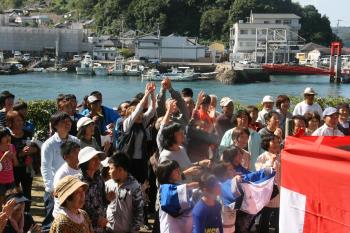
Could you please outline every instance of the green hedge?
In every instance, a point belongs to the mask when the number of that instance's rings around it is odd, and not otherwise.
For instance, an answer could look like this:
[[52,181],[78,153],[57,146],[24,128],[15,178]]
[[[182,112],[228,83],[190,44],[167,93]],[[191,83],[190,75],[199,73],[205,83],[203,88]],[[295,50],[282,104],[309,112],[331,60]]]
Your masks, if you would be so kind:
[[[35,136],[40,140],[44,140],[48,138],[49,132],[49,124],[50,116],[57,111],[56,108],[56,104],[54,100],[34,100],[28,102],[28,108],[29,112],[28,115],[28,119],[31,119],[35,123],[36,127],[36,131]],[[320,105],[323,109],[329,106],[335,107],[339,104],[345,102],[350,103],[350,99],[342,97],[316,97],[316,100]],[[291,101],[291,111],[295,105],[303,100],[303,97],[293,96],[290,97]],[[243,109],[247,106],[237,101],[235,103],[235,111]],[[263,104],[259,103],[255,105],[260,109],[262,109],[262,105]]]
[[51,115],[57,111],[56,106],[56,102],[53,100],[34,100],[27,102],[28,104],[28,119],[32,120],[34,123],[36,127],[35,137],[40,140],[43,141],[47,139],[49,135],[49,123]]

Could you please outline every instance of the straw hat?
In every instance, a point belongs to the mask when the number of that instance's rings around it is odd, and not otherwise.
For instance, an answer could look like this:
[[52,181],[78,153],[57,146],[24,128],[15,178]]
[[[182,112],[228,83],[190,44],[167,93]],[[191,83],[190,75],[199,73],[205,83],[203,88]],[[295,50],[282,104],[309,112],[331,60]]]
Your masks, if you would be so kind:
[[66,176],[59,181],[55,188],[55,197],[57,197],[59,201],[60,205],[62,205],[68,197],[74,193],[77,189],[83,186],[88,188],[88,184],[85,183],[79,180],[81,179],[77,178],[79,177],[67,175],[69,176]]

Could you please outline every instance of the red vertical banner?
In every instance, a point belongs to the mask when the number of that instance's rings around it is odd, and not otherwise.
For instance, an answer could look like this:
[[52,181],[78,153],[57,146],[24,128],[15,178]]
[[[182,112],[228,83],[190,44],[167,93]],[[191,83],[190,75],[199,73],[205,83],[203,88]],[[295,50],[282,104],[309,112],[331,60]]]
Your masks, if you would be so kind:
[[350,150],[350,137],[304,137],[300,138],[292,137],[288,137],[281,155],[281,167],[282,171],[281,178],[280,233],[350,233]]

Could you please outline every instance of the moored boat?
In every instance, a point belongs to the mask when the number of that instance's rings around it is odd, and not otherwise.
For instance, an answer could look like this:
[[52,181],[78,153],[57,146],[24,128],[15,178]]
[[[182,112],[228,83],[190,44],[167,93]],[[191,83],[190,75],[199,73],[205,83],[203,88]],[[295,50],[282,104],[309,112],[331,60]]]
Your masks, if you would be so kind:
[[112,68],[108,71],[110,75],[115,76],[121,76],[125,75],[124,66],[124,59],[121,57],[116,57],[115,60],[115,62]]
[[93,63],[92,59],[90,55],[85,55],[83,60],[81,61],[81,65],[80,67],[76,67],[76,71],[78,75],[92,75],[93,73]]
[[107,68],[103,66],[99,63],[94,63],[94,65],[93,69],[95,73],[95,75],[100,76],[107,76],[108,74]]
[[161,74],[160,73],[157,69],[154,68],[149,70],[144,74],[142,74],[142,78],[143,80],[154,81],[161,81],[163,79]]

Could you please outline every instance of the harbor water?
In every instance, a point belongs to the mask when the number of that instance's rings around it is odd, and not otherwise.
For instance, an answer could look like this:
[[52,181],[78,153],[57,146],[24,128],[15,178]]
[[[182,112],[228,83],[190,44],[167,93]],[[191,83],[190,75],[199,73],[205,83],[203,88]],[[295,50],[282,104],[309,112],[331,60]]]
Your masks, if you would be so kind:
[[[0,90],[8,90],[16,95],[16,98],[22,98],[26,100],[41,99],[55,99],[58,94],[63,93],[74,93],[80,102],[84,96],[89,94],[91,91],[98,90],[102,92],[104,104],[108,106],[116,106],[121,102],[130,99],[138,93],[144,91],[145,82],[139,77],[85,76],[78,76],[72,73],[26,73],[28,74],[10,75],[4,75],[0,76]],[[173,82],[173,89],[180,90],[185,87],[189,87],[193,89],[196,95],[200,90],[204,90],[207,94],[216,94],[219,98],[228,96],[244,104],[255,104],[261,101],[262,97],[266,95],[271,95],[275,97],[280,94],[292,95],[294,96],[301,95],[302,91],[308,86],[313,87],[321,97],[330,96],[341,96],[350,98],[350,84],[329,84],[329,76],[281,75],[277,76],[271,76],[271,82],[233,85],[225,85],[215,80],[188,82]],[[159,89],[159,81],[156,88]]]

